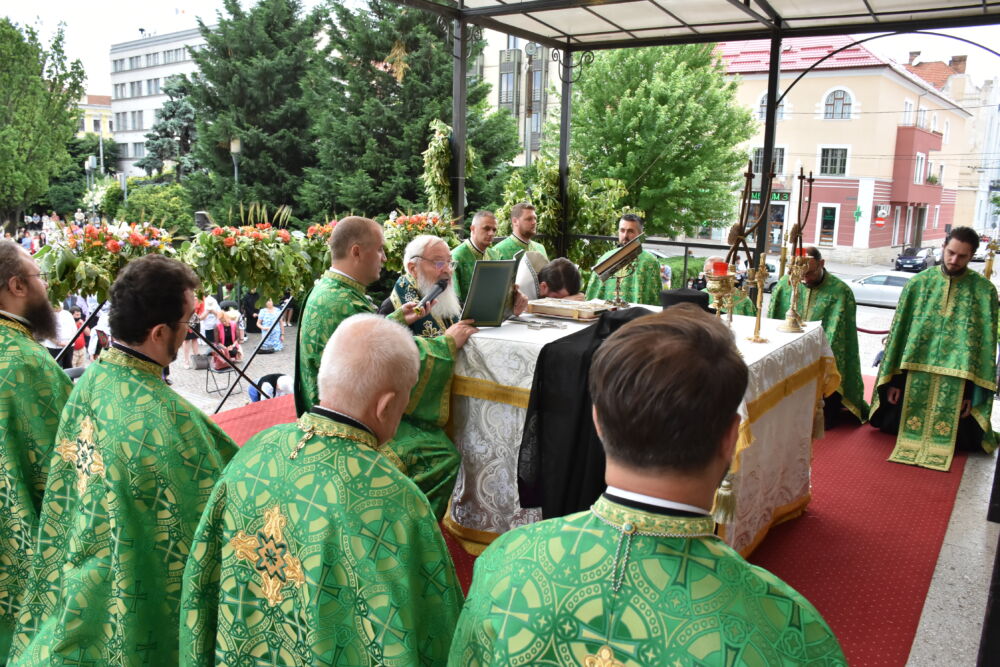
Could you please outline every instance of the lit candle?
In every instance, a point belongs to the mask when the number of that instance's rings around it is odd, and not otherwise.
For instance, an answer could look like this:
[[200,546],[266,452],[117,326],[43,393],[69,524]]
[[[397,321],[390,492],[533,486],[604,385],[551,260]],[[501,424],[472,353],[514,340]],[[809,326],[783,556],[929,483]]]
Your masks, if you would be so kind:
[[802,257],[806,256],[806,251],[804,248],[803,248],[796,249],[795,254],[798,257]]
[[729,267],[727,263],[723,261],[717,261],[713,263],[713,275],[718,276],[724,276],[728,274]]

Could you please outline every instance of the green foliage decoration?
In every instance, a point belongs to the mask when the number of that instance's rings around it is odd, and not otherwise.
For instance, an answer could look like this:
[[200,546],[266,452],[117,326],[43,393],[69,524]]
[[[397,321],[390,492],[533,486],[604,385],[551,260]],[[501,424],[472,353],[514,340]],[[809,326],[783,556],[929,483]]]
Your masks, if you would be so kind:
[[406,245],[418,235],[428,234],[441,238],[452,248],[459,244],[460,240],[456,233],[456,227],[449,221],[436,212],[412,214],[400,214],[394,211],[383,225],[385,242],[384,248],[387,260],[385,266],[389,272],[400,273],[404,270],[402,262]]

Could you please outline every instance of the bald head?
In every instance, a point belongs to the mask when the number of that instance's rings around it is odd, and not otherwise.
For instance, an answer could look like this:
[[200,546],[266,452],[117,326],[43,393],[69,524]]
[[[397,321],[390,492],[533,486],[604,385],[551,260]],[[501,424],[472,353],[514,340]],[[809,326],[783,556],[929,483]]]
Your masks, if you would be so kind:
[[380,227],[374,220],[358,216],[350,216],[339,221],[334,227],[329,240],[332,260],[345,260],[349,255],[352,247],[356,245],[368,245],[379,239]]

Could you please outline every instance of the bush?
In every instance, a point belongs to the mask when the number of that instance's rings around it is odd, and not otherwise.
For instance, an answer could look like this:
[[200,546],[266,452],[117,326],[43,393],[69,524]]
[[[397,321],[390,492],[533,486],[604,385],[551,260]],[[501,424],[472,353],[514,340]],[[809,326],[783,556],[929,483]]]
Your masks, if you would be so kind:
[[119,217],[127,222],[152,222],[166,229],[175,229],[178,235],[187,235],[196,232],[193,211],[183,187],[179,184],[159,185],[147,185],[132,187],[131,178],[127,204],[119,210]]

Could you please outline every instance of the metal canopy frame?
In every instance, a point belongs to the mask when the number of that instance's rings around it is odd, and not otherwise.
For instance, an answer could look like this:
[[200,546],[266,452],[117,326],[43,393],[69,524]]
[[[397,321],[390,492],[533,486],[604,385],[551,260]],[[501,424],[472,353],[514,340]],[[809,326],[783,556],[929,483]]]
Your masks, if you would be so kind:
[[[518,37],[552,48],[562,84],[559,162],[560,200],[564,212],[567,208],[569,138],[573,70],[585,63],[594,50],[742,40],[770,40],[763,155],[774,155],[781,42],[786,38],[868,33],[896,33],[923,30],[1000,24],[1000,0],[825,0],[821,3],[812,0],[605,0],[463,0],[447,4],[426,0],[391,0],[397,4],[425,10],[455,22],[452,32],[454,54],[452,172],[453,215],[461,220],[465,215],[466,77],[471,24]],[[559,224],[558,253],[565,256],[571,232],[565,214]],[[766,233],[756,234],[756,258],[758,265],[766,243]],[[761,194],[762,219],[768,220],[770,198]]]

